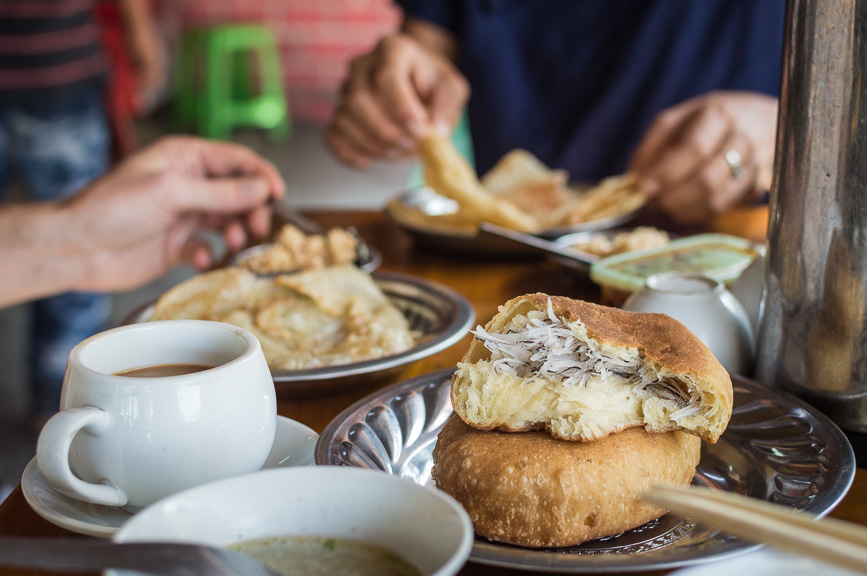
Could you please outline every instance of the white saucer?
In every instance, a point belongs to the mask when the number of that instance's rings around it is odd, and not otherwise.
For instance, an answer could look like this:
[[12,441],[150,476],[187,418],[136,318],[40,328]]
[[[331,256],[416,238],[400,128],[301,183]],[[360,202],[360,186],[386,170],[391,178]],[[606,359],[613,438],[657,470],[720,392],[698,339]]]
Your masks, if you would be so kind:
[[857,573],[826,563],[809,558],[765,548],[756,551],[715,562],[701,564],[674,572],[670,576],[730,576],[734,574],[741,576],[763,576],[777,574],[784,574],[788,576],[857,576]]
[[[88,503],[59,493],[47,481],[41,473],[34,458],[26,467],[22,476],[21,485],[24,497],[33,510],[43,518],[56,525],[77,533],[100,537],[111,537],[124,521],[132,517],[132,513],[119,508]],[[308,427],[296,421],[278,415],[274,445],[262,469],[304,466],[312,466],[314,462],[314,450],[319,435]]]

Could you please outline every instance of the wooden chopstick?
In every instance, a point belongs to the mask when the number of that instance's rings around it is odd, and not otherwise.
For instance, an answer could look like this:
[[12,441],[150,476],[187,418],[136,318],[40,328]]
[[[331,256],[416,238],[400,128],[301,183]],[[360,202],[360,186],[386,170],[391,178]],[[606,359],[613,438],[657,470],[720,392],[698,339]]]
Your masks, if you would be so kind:
[[811,557],[867,575],[867,528],[860,525],[831,518],[818,519],[815,515],[768,502],[729,493],[700,488],[665,485],[654,485],[641,496],[644,500],[733,535],[805,556]]

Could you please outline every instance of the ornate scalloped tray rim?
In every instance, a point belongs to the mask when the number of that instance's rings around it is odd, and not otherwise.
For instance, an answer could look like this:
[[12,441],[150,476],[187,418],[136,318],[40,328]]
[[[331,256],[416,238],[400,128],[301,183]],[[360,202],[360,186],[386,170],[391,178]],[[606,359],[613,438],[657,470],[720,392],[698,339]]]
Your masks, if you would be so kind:
[[[844,434],[829,418],[799,399],[733,374],[734,410],[728,429],[715,445],[704,444],[694,484],[735,492],[782,503],[823,516],[842,500],[854,480],[855,464],[854,452]],[[338,415],[323,431],[315,449],[316,465],[365,466],[409,478],[421,484],[430,485],[431,452],[439,430],[452,413],[449,395],[452,367],[396,383],[357,402]],[[609,573],[636,570],[664,570],[727,558],[759,547],[755,544],[717,531],[670,514],[623,534],[569,548],[537,550],[511,546],[477,538],[469,560],[490,565],[517,569],[572,573]]]

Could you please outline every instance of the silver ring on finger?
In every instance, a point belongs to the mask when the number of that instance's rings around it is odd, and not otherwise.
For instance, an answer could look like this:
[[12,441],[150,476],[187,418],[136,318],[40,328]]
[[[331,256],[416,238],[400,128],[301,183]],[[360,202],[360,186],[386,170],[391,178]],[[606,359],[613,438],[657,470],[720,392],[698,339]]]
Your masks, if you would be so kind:
[[733,179],[738,179],[743,172],[743,168],[741,156],[736,150],[732,149],[725,153],[724,158],[729,167],[730,173]]

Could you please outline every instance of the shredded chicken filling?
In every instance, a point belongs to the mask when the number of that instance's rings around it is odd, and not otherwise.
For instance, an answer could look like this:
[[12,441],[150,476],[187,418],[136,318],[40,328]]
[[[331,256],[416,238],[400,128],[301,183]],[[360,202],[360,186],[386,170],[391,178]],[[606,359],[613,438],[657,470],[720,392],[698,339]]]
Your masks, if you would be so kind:
[[643,365],[604,355],[576,337],[561,319],[557,317],[549,299],[546,319],[528,318],[527,324],[522,330],[505,333],[489,333],[479,326],[472,332],[492,354],[492,368],[497,375],[511,374],[523,377],[533,374],[560,380],[564,386],[584,386],[591,376],[597,375],[604,381],[613,375],[619,376],[638,391],[646,390],[660,398],[675,402],[679,408],[669,417],[673,421],[700,412],[700,398],[695,390],[687,391],[670,379],[663,379],[647,370]]

